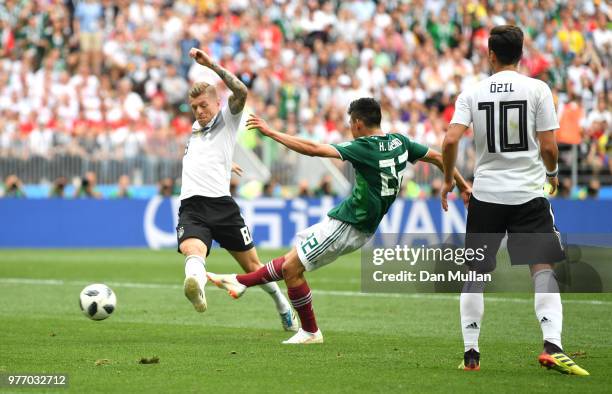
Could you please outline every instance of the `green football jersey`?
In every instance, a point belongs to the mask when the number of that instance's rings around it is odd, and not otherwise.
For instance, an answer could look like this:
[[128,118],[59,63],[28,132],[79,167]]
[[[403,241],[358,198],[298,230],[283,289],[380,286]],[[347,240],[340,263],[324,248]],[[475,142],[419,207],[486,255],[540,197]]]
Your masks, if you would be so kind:
[[344,161],[349,161],[355,169],[355,184],[350,196],[329,212],[328,216],[351,224],[360,231],[367,233],[374,233],[399,192],[403,175],[407,166],[407,162],[413,163],[427,154],[428,148],[412,141],[400,134],[392,133],[383,136],[371,136],[361,137],[349,142],[332,145],[339,153]]

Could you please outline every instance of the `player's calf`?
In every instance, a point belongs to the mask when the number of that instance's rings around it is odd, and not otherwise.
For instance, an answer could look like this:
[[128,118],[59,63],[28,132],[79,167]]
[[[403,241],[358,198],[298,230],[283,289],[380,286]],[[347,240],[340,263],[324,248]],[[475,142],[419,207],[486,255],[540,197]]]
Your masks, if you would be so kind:
[[301,328],[296,335],[284,343],[318,343],[322,342],[322,335],[317,325],[315,315],[312,306],[312,295],[309,287],[303,276],[304,268],[299,259],[296,253],[287,255],[291,257],[283,265],[283,270],[289,298],[293,307],[296,311],[299,317],[301,324]]

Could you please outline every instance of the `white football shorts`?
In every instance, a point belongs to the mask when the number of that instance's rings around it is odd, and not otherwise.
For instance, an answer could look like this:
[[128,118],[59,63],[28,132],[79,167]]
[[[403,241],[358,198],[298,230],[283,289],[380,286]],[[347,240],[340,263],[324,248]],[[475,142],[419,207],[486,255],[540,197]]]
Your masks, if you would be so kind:
[[323,221],[316,224],[296,234],[296,247],[299,258],[301,262],[307,271],[312,271],[332,262],[341,256],[347,254],[360,248],[372,238],[373,234],[367,234],[358,230],[350,224],[327,216]]

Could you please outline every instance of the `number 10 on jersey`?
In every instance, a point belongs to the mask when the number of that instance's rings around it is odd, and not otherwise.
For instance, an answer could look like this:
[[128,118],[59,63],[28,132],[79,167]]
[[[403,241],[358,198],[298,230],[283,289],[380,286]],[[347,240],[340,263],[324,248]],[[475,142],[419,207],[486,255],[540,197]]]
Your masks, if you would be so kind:
[[[518,101],[499,101],[499,135],[500,141],[499,145],[501,153],[508,152],[528,151],[527,124],[527,100],[520,100]],[[484,110],[486,115],[485,121],[486,123],[486,131],[488,152],[492,153],[496,153],[495,136],[495,120],[494,116],[495,106],[495,102],[478,102],[478,110]],[[513,109],[518,110],[518,133],[519,141],[516,143],[509,143],[508,122],[508,110]]]

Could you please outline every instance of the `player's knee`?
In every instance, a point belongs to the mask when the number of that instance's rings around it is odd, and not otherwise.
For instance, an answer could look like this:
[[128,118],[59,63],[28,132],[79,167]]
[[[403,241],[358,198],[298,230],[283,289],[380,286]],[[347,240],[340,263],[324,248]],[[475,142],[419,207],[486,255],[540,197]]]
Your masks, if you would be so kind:
[[201,240],[194,238],[188,238],[181,243],[180,246],[181,253],[186,256],[193,255],[205,256],[207,251],[207,247]]
[[285,261],[282,267],[283,277],[285,280],[289,280],[296,279],[302,276],[304,270],[301,264],[298,259],[293,259]]
[[285,280],[290,280],[295,278],[296,276],[296,271],[294,267],[286,262],[285,262],[282,267],[282,271],[283,277]]

